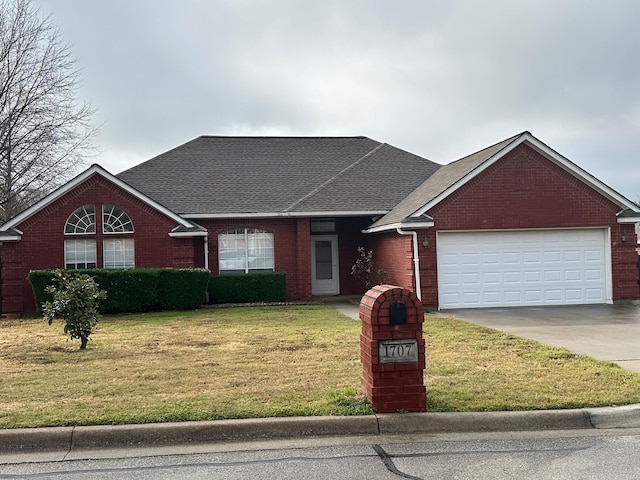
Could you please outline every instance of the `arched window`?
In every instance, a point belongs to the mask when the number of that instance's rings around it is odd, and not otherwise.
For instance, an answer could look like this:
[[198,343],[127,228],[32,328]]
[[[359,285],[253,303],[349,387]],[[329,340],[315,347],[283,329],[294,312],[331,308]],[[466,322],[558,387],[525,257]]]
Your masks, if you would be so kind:
[[274,247],[273,234],[259,229],[240,228],[228,231],[219,235],[218,240],[219,272],[223,274],[238,274],[265,271],[274,271]]
[[73,212],[66,221],[64,233],[67,234],[92,234],[96,232],[95,213],[95,209],[94,205],[84,205]]
[[[133,235],[133,225],[129,216],[121,209],[112,205],[104,204],[102,208],[102,234],[108,235],[115,234],[113,238],[106,238],[102,236],[79,239],[65,239],[64,248],[65,268],[70,269],[94,268],[101,267],[97,263],[97,242],[102,241],[102,267],[108,269],[118,269],[133,268],[135,264],[135,247]],[[65,235],[96,235],[96,218],[94,205],[84,205],[73,212],[66,222],[64,231]]]
[[105,234],[114,233],[128,233],[133,232],[133,225],[128,215],[122,210],[116,206],[105,204],[103,207],[103,231]]
[[[107,269],[120,269],[133,268],[135,265],[135,247],[133,238],[118,236],[118,238],[104,238],[103,243],[103,266]],[[113,205],[104,204],[102,208],[103,216],[103,223],[102,227],[104,235],[113,234],[120,234],[133,233],[134,229],[130,217],[121,209]]]

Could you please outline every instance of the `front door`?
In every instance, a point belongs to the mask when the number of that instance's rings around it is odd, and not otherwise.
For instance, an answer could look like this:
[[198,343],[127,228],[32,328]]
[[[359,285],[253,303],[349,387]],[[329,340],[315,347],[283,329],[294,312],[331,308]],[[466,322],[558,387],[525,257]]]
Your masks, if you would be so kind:
[[311,236],[311,243],[312,295],[335,295],[339,294],[338,244],[338,240],[336,235],[326,235],[321,236]]

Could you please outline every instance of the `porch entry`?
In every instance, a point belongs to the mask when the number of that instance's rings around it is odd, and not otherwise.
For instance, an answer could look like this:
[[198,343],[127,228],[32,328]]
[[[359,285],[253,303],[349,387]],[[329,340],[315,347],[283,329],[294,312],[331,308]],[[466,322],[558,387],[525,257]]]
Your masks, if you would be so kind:
[[311,262],[312,284],[312,295],[335,295],[339,294],[338,244],[338,239],[337,235],[311,236]]

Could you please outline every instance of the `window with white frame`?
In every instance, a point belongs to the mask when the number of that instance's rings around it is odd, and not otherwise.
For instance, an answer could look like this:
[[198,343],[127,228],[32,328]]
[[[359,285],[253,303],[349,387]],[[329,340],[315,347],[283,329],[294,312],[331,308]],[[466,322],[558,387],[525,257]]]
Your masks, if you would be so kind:
[[73,212],[66,221],[64,233],[67,234],[93,234],[96,232],[95,213],[95,209],[94,205],[84,205]]
[[[133,268],[135,264],[135,248],[134,239],[128,237],[134,232],[131,218],[121,209],[112,205],[104,204],[102,208],[102,235],[119,234],[117,238],[105,238],[99,235],[97,239],[92,238],[78,239],[65,238],[64,245],[65,268],[69,269],[92,268],[97,268],[97,243],[102,241],[102,268],[117,269]],[[92,236],[96,235],[96,210],[94,205],[84,205],[73,212],[66,221],[64,231],[65,235]]]
[[242,228],[228,231],[219,235],[218,240],[219,272],[223,274],[237,274],[266,271],[274,271],[274,242],[272,233],[257,229]]
[[64,244],[65,264],[65,269],[79,269],[96,268],[96,241],[91,239],[78,239],[76,240],[65,240]]
[[135,257],[134,240],[127,238],[107,238],[103,240],[103,264],[105,269],[121,269],[132,268],[135,266],[134,257]]
[[103,207],[103,233],[107,234],[114,233],[133,233],[133,225],[131,220],[125,212],[116,206],[104,204]]

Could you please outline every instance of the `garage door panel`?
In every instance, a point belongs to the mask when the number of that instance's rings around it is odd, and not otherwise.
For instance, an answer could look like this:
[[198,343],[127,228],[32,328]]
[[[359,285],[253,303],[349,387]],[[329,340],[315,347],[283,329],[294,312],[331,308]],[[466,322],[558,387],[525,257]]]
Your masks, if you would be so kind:
[[523,260],[525,264],[536,264],[540,263],[541,259],[540,254],[539,252],[524,252],[523,255]]
[[607,298],[606,230],[599,229],[581,230],[520,231],[452,233],[442,232],[438,234],[438,275],[440,308],[451,308],[492,306],[545,305],[592,303],[605,303]]
[[557,270],[548,270],[544,272],[544,279],[545,283],[554,282],[562,282],[563,277],[562,272],[563,271]]
[[588,301],[592,300],[596,301],[600,299],[603,295],[603,290],[601,289],[588,289],[590,288],[586,289],[586,300]]
[[519,272],[504,272],[503,277],[503,282],[506,284],[520,284],[522,281],[521,272],[517,271]]

